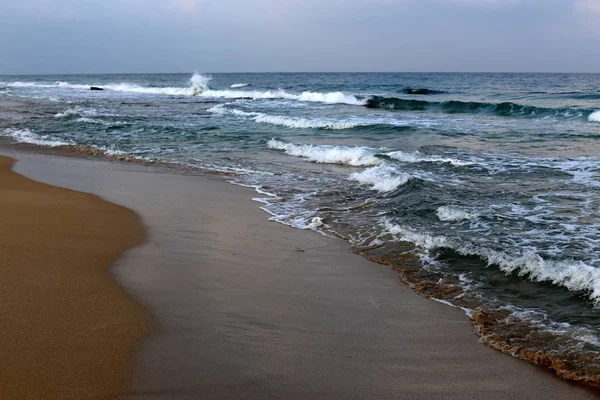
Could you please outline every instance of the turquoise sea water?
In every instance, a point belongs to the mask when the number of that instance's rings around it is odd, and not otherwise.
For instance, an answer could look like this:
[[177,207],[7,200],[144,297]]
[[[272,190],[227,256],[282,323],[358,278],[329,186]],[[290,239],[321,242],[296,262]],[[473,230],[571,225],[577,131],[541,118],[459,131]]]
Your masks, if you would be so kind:
[[[419,274],[405,273],[404,278],[425,294],[461,307],[472,317],[480,309],[497,316],[486,322],[488,341],[551,355],[564,361],[580,378],[599,379],[600,330],[600,75],[590,74],[284,74],[0,76],[0,94],[24,102],[30,115],[0,121],[0,133],[7,141],[54,147],[83,145],[115,155],[233,173],[233,182],[256,188],[264,208],[275,221],[344,238],[372,258],[393,264],[398,255],[407,252],[418,258]],[[102,87],[103,91],[90,91],[91,86]]]

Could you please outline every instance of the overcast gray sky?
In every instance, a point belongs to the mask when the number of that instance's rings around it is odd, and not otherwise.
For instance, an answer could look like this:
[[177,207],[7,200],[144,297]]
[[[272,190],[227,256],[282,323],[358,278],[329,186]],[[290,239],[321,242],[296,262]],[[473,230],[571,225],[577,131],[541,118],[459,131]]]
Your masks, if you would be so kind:
[[159,72],[192,72],[349,71],[444,71],[600,72],[600,0],[0,0],[0,74]]

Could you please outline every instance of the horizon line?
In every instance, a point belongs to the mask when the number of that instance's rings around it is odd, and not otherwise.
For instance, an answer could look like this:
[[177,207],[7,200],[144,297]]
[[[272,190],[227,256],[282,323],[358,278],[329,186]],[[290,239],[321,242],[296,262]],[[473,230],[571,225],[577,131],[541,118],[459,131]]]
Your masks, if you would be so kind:
[[84,73],[80,72],[76,73],[71,72],[65,73],[0,73],[0,76],[55,76],[59,75],[63,76],[72,75],[163,75],[196,74],[194,73],[211,75],[224,74],[600,74],[600,72],[549,72],[537,71],[533,72],[519,71],[270,71],[234,72],[202,72],[194,71],[192,72],[90,72]]

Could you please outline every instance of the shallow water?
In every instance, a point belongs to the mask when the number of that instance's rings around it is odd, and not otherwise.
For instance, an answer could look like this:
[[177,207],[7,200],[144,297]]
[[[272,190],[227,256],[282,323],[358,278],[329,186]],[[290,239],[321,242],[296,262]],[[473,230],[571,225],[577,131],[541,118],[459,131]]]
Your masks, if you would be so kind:
[[[568,359],[569,369],[587,377],[598,376],[600,277],[600,75],[588,74],[214,74],[174,75],[0,76],[0,95],[26,99],[31,118],[0,120],[0,133],[11,140],[45,146],[82,145],[112,155],[231,172],[236,183],[257,188],[266,211],[278,222],[344,237],[368,257],[393,264],[396,256],[406,252],[418,256],[420,274],[402,272],[405,280],[428,295],[462,306],[471,315],[479,310],[499,313],[494,326],[511,335],[488,340],[514,345],[516,338],[521,348]],[[428,279],[427,290],[416,283]],[[90,86],[103,87],[103,91],[89,91]],[[526,327],[515,332],[510,326]]]

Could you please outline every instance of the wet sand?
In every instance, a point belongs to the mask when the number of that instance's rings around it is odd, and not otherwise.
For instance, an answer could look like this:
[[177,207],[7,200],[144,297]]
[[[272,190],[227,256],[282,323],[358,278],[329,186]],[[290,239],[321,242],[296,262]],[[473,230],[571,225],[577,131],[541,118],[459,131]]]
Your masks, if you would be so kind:
[[110,266],[128,249],[141,243],[145,235],[137,216],[128,209],[112,204],[92,195],[54,187],[25,178],[11,171],[12,159],[0,156],[0,399],[109,399],[124,391],[130,383],[133,354],[137,344],[149,331],[148,313],[116,283],[110,273]]
[[370,262],[348,251],[348,243],[311,232],[298,230],[268,221],[268,217],[251,198],[257,195],[253,191],[228,184],[222,177],[174,175],[151,167],[2,151],[20,159],[15,170],[37,180],[97,194],[140,214],[150,234],[148,243],[127,253],[115,266],[116,278],[151,310],[157,321],[158,332],[145,341],[135,363],[133,385],[122,398],[132,400],[185,399],[468,399],[596,399],[596,393],[558,379],[551,372],[495,351],[479,342],[464,312],[421,297],[402,284],[390,268]]

